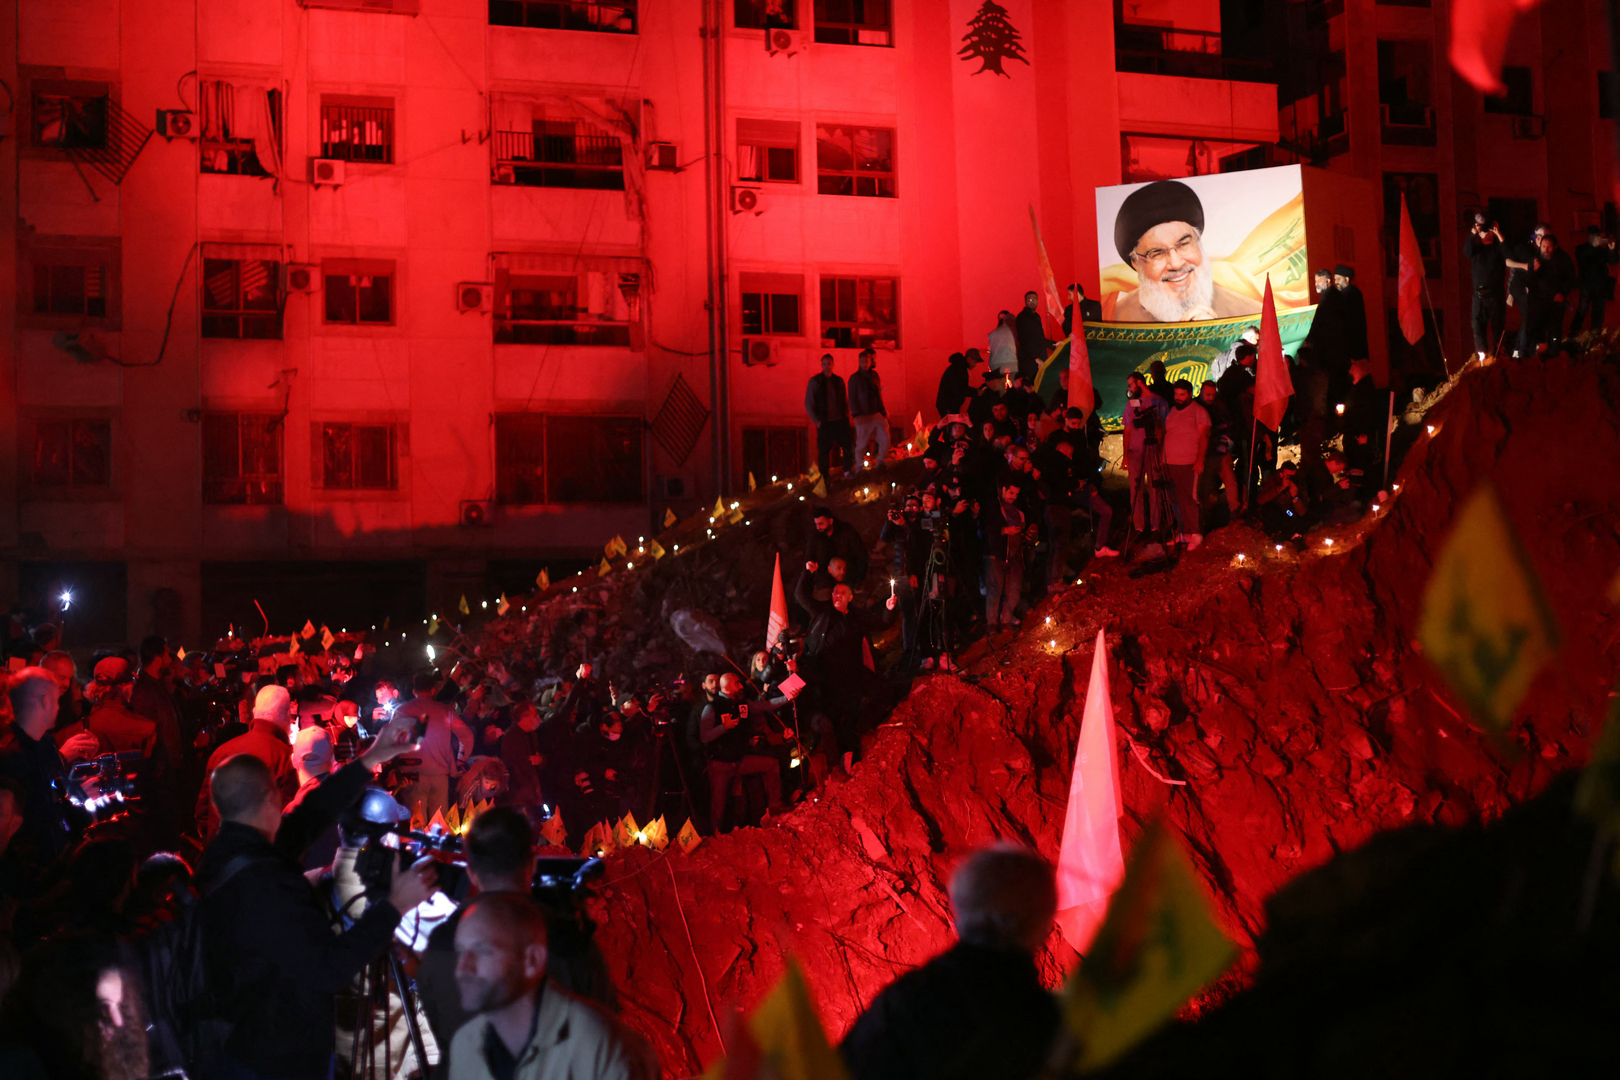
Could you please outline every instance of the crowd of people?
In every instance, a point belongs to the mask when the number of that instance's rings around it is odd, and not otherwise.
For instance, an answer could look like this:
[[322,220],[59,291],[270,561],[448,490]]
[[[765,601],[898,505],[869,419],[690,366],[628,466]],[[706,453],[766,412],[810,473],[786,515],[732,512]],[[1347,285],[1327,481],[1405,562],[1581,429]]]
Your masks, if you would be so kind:
[[[1515,358],[1527,358],[1544,349],[1553,354],[1565,347],[1566,340],[1585,330],[1603,329],[1607,304],[1614,296],[1615,281],[1609,269],[1620,262],[1615,240],[1598,225],[1589,225],[1573,257],[1562,248],[1550,224],[1539,222],[1525,241],[1509,243],[1498,223],[1477,212],[1464,243],[1464,256],[1469,260],[1473,292],[1471,323],[1476,359],[1486,361],[1505,351]],[[1519,327],[1511,344],[1507,346],[1506,317],[1509,305],[1519,312]]]

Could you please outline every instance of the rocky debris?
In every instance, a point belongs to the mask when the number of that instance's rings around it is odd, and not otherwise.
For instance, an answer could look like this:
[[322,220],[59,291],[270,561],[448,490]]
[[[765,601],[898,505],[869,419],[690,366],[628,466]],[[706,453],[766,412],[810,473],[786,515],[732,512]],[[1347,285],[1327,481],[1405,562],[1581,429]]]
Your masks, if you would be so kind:
[[[961,853],[1002,838],[1023,841],[1055,860],[1095,633],[1107,631],[1128,843],[1150,814],[1162,812],[1183,837],[1229,934],[1251,947],[1267,927],[1266,901],[1290,880],[1385,831],[1415,824],[1468,826],[1494,820],[1587,757],[1615,667],[1620,618],[1601,598],[1620,561],[1620,476],[1600,464],[1620,461],[1620,379],[1610,361],[1564,359],[1470,371],[1428,415],[1401,469],[1393,503],[1359,525],[1315,536],[1308,551],[1278,550],[1243,525],[1220,530],[1169,572],[1134,581],[1119,564],[1088,566],[1080,584],[1038,607],[1015,642],[974,648],[965,676],[926,676],[871,736],[855,776],[767,827],[710,839],[689,855],[631,851],[612,858],[601,898],[599,935],[631,1023],[652,1038],[672,1075],[691,1075],[720,1052],[716,1015],[756,1003],[781,974],[787,954],[800,959],[830,1032],[840,1034],[879,988],[951,941],[947,877]],[[1521,754],[1505,765],[1456,711],[1411,642],[1429,566],[1459,502],[1484,477],[1493,480],[1539,570],[1566,637],[1563,665],[1534,684],[1515,735]],[[648,616],[706,589],[704,609],[722,620],[761,619],[773,552],[797,545],[809,512],[794,506],[750,513],[758,540],[738,528],[679,564],[659,563],[650,582],[608,578],[588,601],[563,598],[503,646],[513,653],[598,648],[629,669],[639,641],[684,648]],[[1076,958],[1055,935],[1040,964],[1054,986]],[[871,537],[877,513],[856,522]]]

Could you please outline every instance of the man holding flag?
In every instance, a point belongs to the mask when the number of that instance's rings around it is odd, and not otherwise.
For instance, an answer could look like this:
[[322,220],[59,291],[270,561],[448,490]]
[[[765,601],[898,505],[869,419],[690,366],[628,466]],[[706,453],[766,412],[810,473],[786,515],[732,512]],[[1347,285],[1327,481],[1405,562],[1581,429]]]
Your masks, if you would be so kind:
[[1274,455],[1275,439],[1293,391],[1288,362],[1283,351],[1270,279],[1268,274],[1263,301],[1257,367],[1254,390],[1252,432],[1249,461],[1245,481],[1246,487],[1253,480],[1255,450],[1260,427],[1267,429],[1268,455]]

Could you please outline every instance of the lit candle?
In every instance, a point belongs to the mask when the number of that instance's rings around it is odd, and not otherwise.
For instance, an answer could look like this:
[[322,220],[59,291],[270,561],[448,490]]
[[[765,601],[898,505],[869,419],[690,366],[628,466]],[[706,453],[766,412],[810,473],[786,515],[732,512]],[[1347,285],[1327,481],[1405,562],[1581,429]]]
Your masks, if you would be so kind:
[[890,581],[891,587],[891,598],[894,598],[896,594],[896,579],[891,577]]

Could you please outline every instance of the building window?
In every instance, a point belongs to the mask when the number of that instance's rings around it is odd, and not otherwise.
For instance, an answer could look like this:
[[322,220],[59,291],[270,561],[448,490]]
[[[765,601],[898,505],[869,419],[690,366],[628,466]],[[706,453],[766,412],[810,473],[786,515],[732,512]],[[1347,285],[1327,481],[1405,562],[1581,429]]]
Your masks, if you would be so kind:
[[202,421],[204,501],[212,504],[275,505],[283,502],[282,455],[283,416],[275,414],[211,412],[204,414]]
[[532,115],[533,107],[518,103],[497,109],[499,129],[494,132],[495,154],[495,183],[542,187],[611,190],[624,190],[623,145],[618,135],[574,119],[558,119]]
[[489,0],[489,25],[622,33],[636,33],[637,0],[619,0],[615,3],[604,3],[593,0]]
[[395,113],[392,99],[343,95],[321,95],[321,156],[354,162],[389,163],[393,162]]
[[[218,80],[204,80],[199,83],[200,171],[206,173],[259,176],[279,174],[282,140],[282,95],[281,90],[250,86],[238,86]],[[261,152],[272,160],[261,161]]]
[[740,276],[741,299],[741,330],[744,335],[801,335],[801,310],[803,282],[799,275],[781,274],[745,273]]
[[496,343],[629,347],[632,316],[631,300],[639,290],[639,275],[606,270],[588,270],[580,273],[530,272],[497,269],[495,335]]
[[273,260],[204,258],[203,263],[203,289],[202,336],[212,338],[257,339],[281,339],[282,332],[280,276],[282,264]]
[[793,29],[796,25],[796,0],[733,0],[734,24],[739,29]]
[[316,425],[319,443],[320,479],[322,489],[336,491],[362,490],[391,491],[398,488],[397,426],[390,424],[322,423]]
[[67,83],[50,80],[35,80],[32,84],[31,115],[33,146],[69,149],[101,149],[107,145],[111,102],[106,84]]
[[1486,95],[1483,100],[1485,113],[1525,116],[1533,115],[1533,80],[1531,68],[1524,66],[1507,66],[1502,69],[1502,80],[1507,92],[1502,96]]
[[1436,137],[1435,115],[1432,105],[1432,41],[1378,40],[1377,45],[1377,66],[1381,123],[1381,142],[1386,145],[1434,146]]
[[893,133],[891,129],[831,124],[817,125],[818,189],[819,194],[894,198],[896,194],[893,154]]
[[332,325],[386,325],[394,322],[392,298],[394,273],[392,261],[365,263],[351,260],[328,260],[323,264],[325,323]]
[[496,417],[497,500],[509,504],[572,503],[640,503],[644,501],[643,421],[637,417],[519,414],[501,414]]
[[891,46],[892,40],[890,0],[815,0],[814,8],[815,20],[814,40],[819,43],[878,46]]
[[821,282],[821,343],[824,348],[898,347],[897,280],[892,278],[822,277]]
[[58,421],[42,421],[36,424],[32,468],[32,483],[40,487],[63,490],[109,487],[111,480],[111,421],[104,419],[74,419]]
[[799,181],[799,155],[800,125],[793,121],[737,119],[737,164],[739,180],[757,182],[795,183]]
[[102,267],[97,266],[75,265],[44,265],[37,262],[34,266],[33,308],[34,314],[78,316],[90,318],[104,318],[107,314],[107,291],[104,284]]
[[807,470],[809,461],[806,428],[802,425],[779,426],[744,427],[742,433],[742,464],[745,475],[751,474],[759,484],[771,483],[773,477],[791,477],[800,475]]

